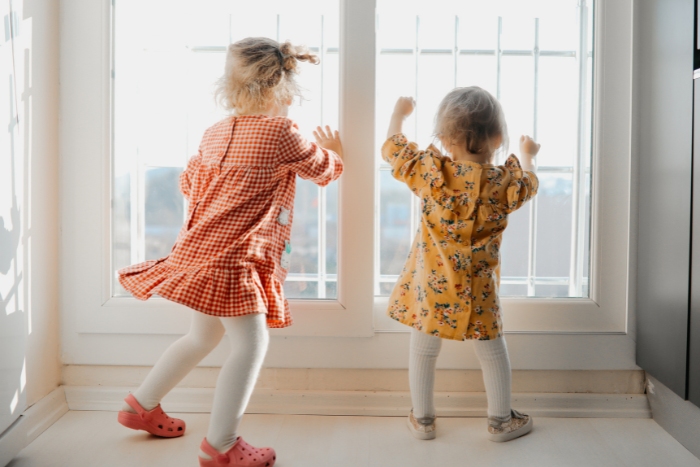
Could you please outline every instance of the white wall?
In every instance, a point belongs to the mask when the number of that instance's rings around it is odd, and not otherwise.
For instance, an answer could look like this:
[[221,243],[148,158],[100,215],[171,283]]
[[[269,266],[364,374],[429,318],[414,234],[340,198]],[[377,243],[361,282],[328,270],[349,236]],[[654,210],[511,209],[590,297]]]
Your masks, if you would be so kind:
[[58,386],[60,381],[59,336],[59,309],[58,302],[59,286],[58,263],[59,217],[58,189],[59,179],[58,132],[58,77],[59,59],[58,2],[54,0],[24,0],[24,17],[32,21],[32,45],[29,53],[32,78],[31,87],[25,90],[25,96],[30,96],[28,125],[30,130],[29,145],[25,162],[31,182],[29,189],[31,203],[28,207],[28,236],[25,240],[30,254],[28,263],[29,331],[27,353],[27,394],[28,406],[33,404]]
[[[11,260],[9,272],[1,277],[13,289],[0,291],[7,301],[0,310],[3,330],[13,321],[13,328],[22,330],[26,348],[18,356],[20,365],[24,366],[23,374],[9,381],[23,391],[29,407],[58,386],[60,381],[58,294],[58,168],[58,2],[54,0],[26,0],[12,2],[14,10],[20,12],[14,54],[14,74],[11,60],[3,60],[0,69],[3,87],[0,91],[4,96],[10,95],[9,76],[16,76],[16,94],[12,88],[12,96],[16,95],[20,115],[19,134],[13,141],[2,139],[2,161],[0,165],[4,180],[0,200],[0,217],[4,218],[5,230],[13,232],[3,245],[3,253]],[[1,131],[6,132],[11,119],[9,106],[2,105],[0,117]],[[10,50],[6,34],[0,34],[4,51]],[[12,222],[12,211],[18,212],[18,222]],[[5,384],[10,376],[2,372]]]

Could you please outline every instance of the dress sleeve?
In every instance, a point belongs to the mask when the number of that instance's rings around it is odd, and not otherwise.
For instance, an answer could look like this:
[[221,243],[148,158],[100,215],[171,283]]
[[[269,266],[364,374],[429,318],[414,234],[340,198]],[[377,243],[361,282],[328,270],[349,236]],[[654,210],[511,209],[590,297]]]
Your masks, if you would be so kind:
[[192,202],[192,195],[191,191],[194,177],[201,164],[202,158],[202,153],[200,149],[197,155],[193,156],[188,162],[186,169],[181,173],[179,181],[181,191],[186,199],[190,202]]
[[320,186],[325,186],[340,177],[343,171],[343,161],[335,152],[322,148],[316,144],[308,141],[299,133],[297,124],[289,120],[287,125],[282,131],[279,143],[279,153],[282,168],[295,173],[304,179],[309,180]]
[[412,142],[410,144],[404,134],[399,133],[391,137],[383,144],[381,152],[383,159],[392,166],[392,176],[398,180],[404,182],[414,193],[418,193],[421,189],[429,183],[434,186],[440,186],[444,183],[441,177],[441,161],[430,151],[419,150],[418,145]]
[[537,194],[539,183],[538,179],[534,172],[526,171],[523,170],[516,156],[510,155],[506,161],[504,166],[510,176],[510,181],[506,189],[506,212],[511,213],[519,209],[524,204],[531,199]]

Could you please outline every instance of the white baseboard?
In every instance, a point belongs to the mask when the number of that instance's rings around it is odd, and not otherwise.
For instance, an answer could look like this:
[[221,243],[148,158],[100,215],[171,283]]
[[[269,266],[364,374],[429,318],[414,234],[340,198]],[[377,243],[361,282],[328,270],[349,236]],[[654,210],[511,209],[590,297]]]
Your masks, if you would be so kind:
[[27,409],[13,425],[0,436],[0,466],[6,466],[13,458],[42,433],[65,414],[69,410],[63,386],[56,389]]
[[[404,392],[409,390],[408,369],[392,369],[304,368],[262,368],[255,389],[322,391],[377,391]],[[606,394],[644,394],[644,370],[514,370],[512,372],[512,392],[517,393],[583,393]],[[62,381],[65,386],[90,386],[123,387],[140,386],[152,367],[92,365],[65,365],[62,369]],[[485,392],[481,370],[461,370],[437,369],[435,376],[435,392]],[[215,388],[220,369],[212,367],[195,367],[177,386],[187,388]]]
[[[246,413],[258,413],[323,415],[405,416],[411,408],[410,394],[406,392],[384,391],[317,391],[256,389],[252,397]],[[638,418],[652,418],[648,401],[645,394],[535,393],[516,393],[512,395],[513,407],[534,416],[553,417]],[[90,410],[117,411],[121,409],[123,399],[132,388],[89,386],[65,386],[66,397],[70,410]],[[486,417],[486,398],[484,393],[435,393],[435,402],[438,415],[448,417]],[[213,388],[176,388],[163,399],[163,407],[171,413],[210,412],[213,398]]]

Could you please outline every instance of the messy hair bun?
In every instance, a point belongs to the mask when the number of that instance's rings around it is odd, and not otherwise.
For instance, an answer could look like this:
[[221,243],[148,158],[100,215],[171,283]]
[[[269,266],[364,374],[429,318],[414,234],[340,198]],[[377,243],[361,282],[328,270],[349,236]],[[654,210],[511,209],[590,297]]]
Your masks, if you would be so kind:
[[298,62],[307,61],[316,64],[320,63],[318,57],[302,46],[295,46],[288,42],[281,44],[271,39],[262,37],[250,37],[229,45],[227,55],[224,75],[218,81],[215,95],[219,103],[227,110],[233,110],[240,115],[264,111],[272,106],[288,104],[295,96],[301,95],[299,87],[295,80],[295,76],[298,72]]
[[296,73],[297,71],[298,62],[303,61],[307,61],[317,65],[320,61],[316,55],[309,52],[307,48],[303,46],[294,46],[289,41],[280,44],[279,49],[282,56],[282,66],[286,73]]

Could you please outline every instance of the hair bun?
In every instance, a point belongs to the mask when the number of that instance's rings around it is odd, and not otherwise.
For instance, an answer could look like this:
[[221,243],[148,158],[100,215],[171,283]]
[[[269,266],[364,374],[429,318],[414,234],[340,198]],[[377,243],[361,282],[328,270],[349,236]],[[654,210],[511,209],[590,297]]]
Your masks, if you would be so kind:
[[306,49],[305,53],[297,53],[295,56],[296,60],[301,61],[307,61],[311,63],[316,64],[320,63],[320,61],[317,55],[311,53],[307,50]]
[[286,56],[287,55],[293,55],[295,52],[295,47],[288,41],[283,43],[282,42],[279,47],[282,54]]
[[292,45],[289,41],[280,44],[280,51],[282,55],[282,63],[283,69],[287,72],[295,72],[297,67],[297,61],[307,61],[316,64],[320,63],[318,57],[314,54],[310,53],[306,47]]
[[286,71],[296,71],[297,63],[295,56],[287,55],[283,55],[283,69]]

